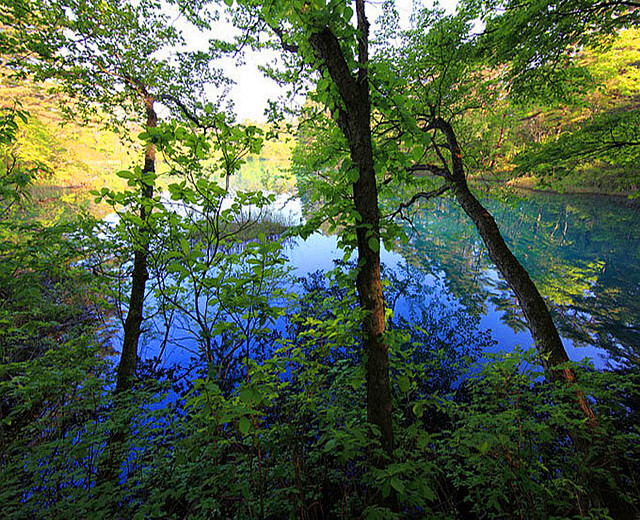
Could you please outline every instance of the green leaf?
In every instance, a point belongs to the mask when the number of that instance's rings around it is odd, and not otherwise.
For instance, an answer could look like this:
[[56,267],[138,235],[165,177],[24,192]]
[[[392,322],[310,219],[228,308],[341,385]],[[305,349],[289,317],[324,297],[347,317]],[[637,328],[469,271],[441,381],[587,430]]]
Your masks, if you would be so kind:
[[478,449],[482,455],[486,455],[489,450],[489,445],[488,441],[484,441],[479,447],[478,445]]
[[379,241],[375,237],[371,237],[368,241],[368,245],[371,250],[375,252],[378,252],[380,247],[379,245]]
[[191,251],[190,245],[186,239],[182,238],[180,241],[181,249],[185,256],[189,256]]
[[355,168],[350,168],[346,173],[346,177],[348,181],[352,183],[356,183],[358,180],[360,175],[358,169],[354,167]]
[[126,179],[132,179],[134,178],[134,174],[131,171],[127,170],[123,170],[116,172],[116,175],[121,178]]
[[403,493],[404,491],[404,485],[402,481],[396,476],[393,476],[390,481],[390,485],[399,493]]
[[239,421],[239,428],[240,432],[244,435],[247,435],[251,426],[251,424],[250,420],[246,417],[241,417]]

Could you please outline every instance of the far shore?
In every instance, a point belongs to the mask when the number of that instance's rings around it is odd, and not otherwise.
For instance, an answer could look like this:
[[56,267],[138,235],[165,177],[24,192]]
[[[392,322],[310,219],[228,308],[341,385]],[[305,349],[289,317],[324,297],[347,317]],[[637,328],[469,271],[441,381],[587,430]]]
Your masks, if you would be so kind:
[[[519,190],[541,193],[565,194],[578,195],[597,195],[628,199],[634,205],[640,205],[640,191],[608,191],[594,187],[574,186],[561,186],[556,188],[552,185],[540,185],[539,180],[533,176],[527,176],[508,179],[501,179],[494,175],[490,176],[475,175],[469,177],[469,182],[475,185],[483,184],[488,185],[504,185]],[[635,194],[637,198],[631,198]]]

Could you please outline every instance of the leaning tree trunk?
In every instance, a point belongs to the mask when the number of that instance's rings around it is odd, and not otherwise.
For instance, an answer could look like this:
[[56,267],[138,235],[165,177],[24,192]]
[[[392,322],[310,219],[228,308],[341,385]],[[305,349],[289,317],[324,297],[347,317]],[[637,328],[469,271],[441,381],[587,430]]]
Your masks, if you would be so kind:
[[368,25],[364,16],[364,2],[359,0],[357,4],[358,23],[362,38],[359,51],[360,69],[357,78],[351,74],[338,40],[328,28],[313,34],[309,41],[324,65],[336,86],[345,108],[337,110],[338,125],[347,139],[351,157],[358,171],[358,180],[353,184],[354,206],[361,218],[356,224],[357,247],[358,255],[357,288],[360,306],[365,312],[362,324],[363,339],[366,358],[367,415],[369,422],[379,428],[381,446],[390,458],[393,450],[392,403],[390,387],[388,348],[385,342],[385,318],[380,266],[380,253],[379,212],[370,127],[370,98],[368,80],[366,72],[366,37]]
[[[148,210],[148,202],[153,198],[153,186],[143,180],[141,190],[140,217],[142,223],[138,231],[138,236],[134,243],[134,259],[131,292],[128,311],[124,326],[124,336],[121,356],[118,368],[115,393],[118,393],[130,389],[133,384],[137,364],[138,352],[138,344],[143,318],[143,308],[146,284],[148,277],[149,230],[147,224]],[[150,142],[146,147],[144,161],[143,175],[155,172],[155,146]],[[157,117],[154,107],[154,98],[147,94],[144,99],[147,119],[146,123],[147,127],[157,127]]]
[[[553,383],[562,382],[574,384],[576,380],[574,371],[566,364],[569,359],[546,304],[543,298],[527,272],[510,250],[503,238],[493,217],[470,191],[464,173],[461,151],[454,132],[450,124],[442,119],[438,119],[435,126],[442,131],[447,140],[452,159],[452,170],[445,175],[459,204],[474,223],[487,249],[491,259],[516,295],[532,335],[547,378]],[[579,405],[590,421],[595,421],[594,415],[583,394],[579,390],[577,396]]]

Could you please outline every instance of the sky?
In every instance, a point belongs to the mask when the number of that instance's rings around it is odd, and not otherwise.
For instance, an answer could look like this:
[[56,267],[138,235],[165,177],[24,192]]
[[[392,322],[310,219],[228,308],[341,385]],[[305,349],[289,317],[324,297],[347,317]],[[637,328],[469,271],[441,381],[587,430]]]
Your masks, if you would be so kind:
[[[251,53],[246,56],[246,65],[238,66],[230,60],[222,66],[226,74],[236,82],[231,91],[230,97],[234,104],[238,121],[251,120],[257,122],[262,122],[266,121],[265,111],[269,104],[269,100],[275,100],[284,94],[286,89],[278,86],[276,82],[264,76],[258,67],[266,63],[268,56],[264,54]],[[408,27],[413,3],[417,0],[397,0],[396,7],[399,13],[401,26]],[[382,0],[369,0],[367,4],[367,16],[373,25],[381,10]],[[221,22],[215,29],[215,37],[224,38],[233,34],[233,28],[225,22]],[[201,34],[196,34],[192,32],[192,36],[187,38],[189,46],[198,46],[206,41]],[[454,11],[457,0],[441,0],[440,5],[450,11]],[[426,6],[432,3],[422,1]]]

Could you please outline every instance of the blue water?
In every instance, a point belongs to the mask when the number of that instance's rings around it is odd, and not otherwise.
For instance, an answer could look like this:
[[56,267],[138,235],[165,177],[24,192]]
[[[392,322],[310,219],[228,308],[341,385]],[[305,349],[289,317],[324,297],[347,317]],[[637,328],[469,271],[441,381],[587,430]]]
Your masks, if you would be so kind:
[[[547,302],[571,360],[591,358],[597,366],[614,365],[636,365],[640,363],[640,208],[623,198],[557,195],[536,193],[520,194],[513,193],[498,200],[486,198],[484,202],[491,212],[511,249],[529,273]],[[480,316],[482,326],[489,328],[502,349],[510,349],[516,345],[531,346],[532,341],[514,295],[494,267],[478,234],[468,218],[450,198],[436,200],[418,209],[413,216],[414,229],[406,228],[411,240],[397,251],[418,270],[430,273],[440,273],[446,288],[443,292],[456,298],[471,315]]]
[[[526,267],[548,303],[571,359],[577,361],[588,358],[598,367],[636,364],[640,358],[640,211],[623,200],[598,197],[577,197],[530,194],[525,196],[512,195],[500,201],[486,201],[514,253]],[[478,320],[480,329],[488,329],[496,344],[488,349],[494,352],[533,347],[532,340],[514,296],[488,258],[485,249],[472,224],[450,199],[442,199],[416,209],[413,218],[413,228],[407,227],[408,243],[398,241],[393,251],[382,250],[381,257],[384,265],[421,285],[417,297],[399,298],[394,307],[394,317],[409,317],[415,308],[438,305],[446,309],[461,309]],[[329,271],[344,254],[338,249],[336,237],[315,233],[306,240],[298,239],[287,244],[285,251],[294,277],[304,277],[316,271]],[[190,359],[199,357],[199,348],[196,339],[175,325],[158,365],[187,365]],[[159,337],[163,335],[162,323],[156,319],[148,322],[141,349],[142,358],[158,356]]]
[[[290,250],[289,258],[297,276],[305,276],[317,270],[328,271],[334,267],[334,260],[342,257],[342,251],[338,249],[336,237],[316,234]],[[480,328],[490,330],[496,345],[490,349],[491,353],[511,351],[517,347],[527,349],[534,346],[532,337],[528,329],[521,327],[513,327],[504,321],[505,311],[489,300],[480,318]],[[463,305],[448,286],[445,271],[437,270],[424,278],[424,298],[419,302],[399,300],[393,312],[408,317],[410,307],[416,304],[428,305],[434,301],[445,302],[448,307]],[[596,367],[604,368],[612,361],[608,351],[593,344],[578,343],[568,337],[563,337],[563,343],[572,361],[591,360]],[[400,252],[388,251],[383,248],[381,254],[381,260],[388,268],[396,269],[407,263]],[[493,281],[483,289],[491,294],[492,287],[504,282],[496,269],[486,265],[482,272],[483,277]],[[519,312],[514,294],[512,295],[513,305],[511,312]],[[506,291],[496,291],[497,295]]]

